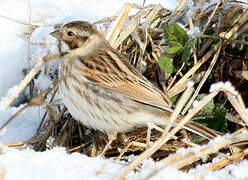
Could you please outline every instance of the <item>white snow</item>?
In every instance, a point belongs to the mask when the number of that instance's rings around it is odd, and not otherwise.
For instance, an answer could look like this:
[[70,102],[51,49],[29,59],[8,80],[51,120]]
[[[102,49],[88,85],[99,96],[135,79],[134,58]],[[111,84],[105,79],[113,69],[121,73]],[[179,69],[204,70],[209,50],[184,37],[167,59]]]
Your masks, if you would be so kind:
[[[43,56],[57,52],[56,44],[56,40],[49,36],[49,32],[53,30],[53,25],[59,23],[65,23],[74,20],[84,20],[93,22],[103,18],[115,15],[122,7],[127,2],[135,3],[142,6],[143,0],[93,0],[89,1],[77,0],[59,0],[55,1],[41,0],[37,1],[33,0],[0,0],[0,32],[1,36],[0,45],[0,105],[7,99],[5,97],[11,95],[24,77],[23,70],[29,72],[31,67]],[[8,180],[19,179],[32,180],[55,179],[87,179],[110,179],[117,175],[126,165],[122,162],[110,159],[104,159],[100,157],[93,158],[77,153],[67,154],[64,148],[58,147],[42,152],[34,152],[29,146],[24,149],[18,148],[11,148],[0,145],[0,162],[0,179]],[[204,179],[247,179],[248,161],[244,160],[240,164],[227,166],[221,170],[213,172],[205,170],[205,166],[200,166],[187,172],[189,173],[179,171],[171,167],[167,167],[151,179],[187,179],[192,180],[199,176],[203,175]],[[24,112],[20,113],[7,127],[4,133],[0,137],[0,142],[5,143],[25,141],[35,135],[36,131],[44,112],[44,108],[40,107],[28,107]],[[54,69],[57,67],[58,61],[54,60],[45,65],[42,70],[41,75],[35,81],[36,87],[38,91],[42,91],[51,85],[51,80],[48,76],[44,75],[44,71],[53,73]],[[40,42],[45,44],[39,46],[31,45],[29,53],[27,42],[20,37],[25,37],[29,27],[2,17],[5,16],[24,23],[29,22],[29,13],[31,13],[31,22],[43,25],[43,27],[36,28],[32,34],[31,42],[35,43]],[[127,180],[140,179],[145,178],[147,174],[152,172],[147,168],[155,162],[148,158],[141,167],[142,172],[132,172],[127,175]],[[10,107],[5,110],[0,107],[0,126],[24,105],[17,107]],[[146,4],[159,4],[169,9],[175,9],[177,5],[176,1],[172,0],[146,0]],[[29,9],[31,1],[31,12]],[[232,86],[226,84],[229,88]]]
[[[37,129],[42,117],[44,113],[43,109],[39,107],[28,107],[13,120],[7,127],[7,129],[3,136],[0,137],[0,142],[3,143],[12,142],[25,141],[35,135]],[[0,126],[2,126],[7,120],[9,118],[16,112],[24,106],[24,105],[19,106],[21,107],[15,108],[13,107],[6,110],[1,110],[0,108],[0,118],[1,116],[0,122]]]
[[[20,150],[13,148],[0,147],[3,148],[3,154],[0,155],[0,175],[4,177],[4,180],[23,179],[27,180],[46,179],[55,179],[64,180],[71,179],[75,180],[84,179],[94,180],[99,179],[111,179],[117,175],[126,165],[126,164],[109,159],[104,159],[100,157],[90,157],[77,153],[67,154],[64,148],[58,147],[42,152],[36,152],[30,149]],[[201,176],[205,179],[221,180],[224,179],[230,180],[237,179],[247,179],[248,177],[247,171],[248,161],[244,159],[240,164],[234,165],[230,165],[218,171],[213,171],[215,172],[204,170],[208,165],[198,166],[194,169],[190,170],[188,173],[179,171],[172,167],[166,167],[152,178],[152,180],[167,179],[172,179],[195,180],[196,177]],[[127,175],[126,180],[132,180],[143,179],[152,172],[148,168],[155,163],[150,159],[149,159],[144,161],[140,172],[132,172]],[[216,162],[221,159],[217,157],[214,161]]]

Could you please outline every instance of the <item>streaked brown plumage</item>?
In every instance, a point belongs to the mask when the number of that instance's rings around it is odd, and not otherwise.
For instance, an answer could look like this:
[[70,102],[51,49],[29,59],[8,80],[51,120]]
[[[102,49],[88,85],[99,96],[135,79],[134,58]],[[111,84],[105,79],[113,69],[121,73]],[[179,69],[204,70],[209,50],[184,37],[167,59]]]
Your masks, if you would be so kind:
[[[95,28],[87,22],[81,21],[75,21],[65,25],[51,34],[59,40],[59,50],[61,57],[59,76],[63,79],[60,85],[61,94],[64,103],[73,117],[85,125],[95,129],[99,130],[108,134],[128,131],[134,127],[140,125],[145,125],[148,123],[153,123],[157,125],[165,125],[172,111],[169,98],[139,73],[119,52],[112,48],[109,44]],[[191,122],[186,126],[194,131],[203,131],[205,134],[205,129],[199,125],[195,125]],[[211,138],[216,134],[206,132],[205,136]]]

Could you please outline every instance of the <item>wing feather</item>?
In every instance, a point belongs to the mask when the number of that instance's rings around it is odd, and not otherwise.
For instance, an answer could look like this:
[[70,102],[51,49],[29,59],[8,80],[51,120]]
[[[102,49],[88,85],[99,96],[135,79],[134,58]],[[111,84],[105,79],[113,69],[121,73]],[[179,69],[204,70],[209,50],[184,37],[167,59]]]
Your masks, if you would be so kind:
[[120,94],[136,101],[153,106],[169,111],[172,111],[170,107],[171,103],[168,97],[157,88],[144,77],[123,57],[112,49],[96,53],[91,56],[82,57],[78,57],[82,65],[79,68],[83,75],[91,81],[95,85],[109,90]]

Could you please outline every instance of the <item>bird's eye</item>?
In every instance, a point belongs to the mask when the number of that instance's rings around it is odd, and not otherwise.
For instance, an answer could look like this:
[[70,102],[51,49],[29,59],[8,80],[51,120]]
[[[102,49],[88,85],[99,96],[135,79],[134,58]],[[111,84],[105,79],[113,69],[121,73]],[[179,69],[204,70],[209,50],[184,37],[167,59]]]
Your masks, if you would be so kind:
[[71,31],[68,31],[67,34],[69,36],[73,36],[75,34]]

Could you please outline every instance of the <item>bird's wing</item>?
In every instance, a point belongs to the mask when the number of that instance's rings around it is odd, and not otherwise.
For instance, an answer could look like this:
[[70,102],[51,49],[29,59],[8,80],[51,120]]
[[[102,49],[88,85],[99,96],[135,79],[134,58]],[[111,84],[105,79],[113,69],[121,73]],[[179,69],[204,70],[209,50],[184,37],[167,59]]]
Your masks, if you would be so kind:
[[169,98],[151,83],[136,70],[127,60],[114,50],[110,50],[100,51],[89,56],[83,57],[78,57],[82,66],[77,66],[78,68],[83,74],[86,78],[97,86],[107,89],[116,93],[118,93],[136,101],[153,106],[160,108],[165,110],[172,111],[170,107],[171,104]]

